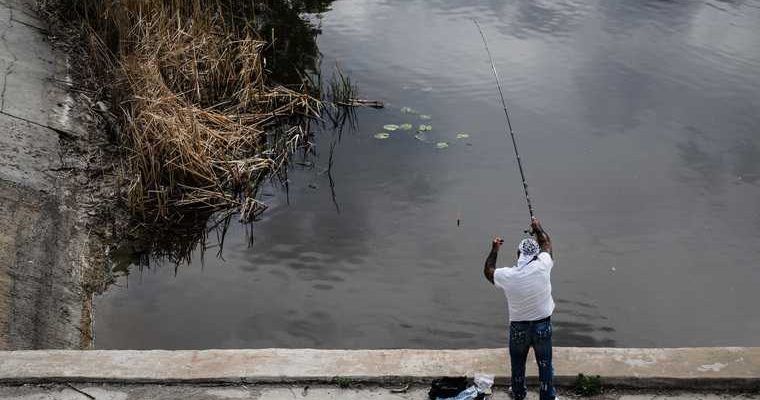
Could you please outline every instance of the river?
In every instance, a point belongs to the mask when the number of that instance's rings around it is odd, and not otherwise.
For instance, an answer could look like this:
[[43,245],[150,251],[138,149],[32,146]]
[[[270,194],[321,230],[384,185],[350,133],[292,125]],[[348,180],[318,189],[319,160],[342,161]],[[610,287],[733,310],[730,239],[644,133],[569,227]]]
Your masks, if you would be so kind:
[[[530,221],[511,145],[504,133],[504,118],[486,54],[472,18],[478,19],[489,39],[517,135],[536,212],[554,241],[556,260],[553,276],[555,346],[667,347],[729,345],[760,346],[758,309],[760,274],[760,1],[566,1],[340,0],[308,20],[322,33],[316,38],[325,71],[337,62],[358,84],[363,98],[385,100],[384,110],[358,109],[355,129],[317,135],[315,167],[294,166],[287,193],[275,186],[264,191],[271,207],[254,227],[251,246],[244,225],[232,224],[220,259],[210,250],[179,269],[158,262],[140,272],[135,268],[95,301],[95,344],[102,349],[173,349],[295,347],[330,348],[464,348],[504,346],[506,311],[504,296],[483,278],[482,266],[494,234],[502,235],[508,243],[499,260],[503,266],[513,262],[513,250]],[[416,139],[414,131],[394,130],[385,141],[374,137],[386,124],[429,124],[433,129]],[[331,143],[335,143],[331,173],[326,173]],[[405,106],[421,113],[401,113]]]

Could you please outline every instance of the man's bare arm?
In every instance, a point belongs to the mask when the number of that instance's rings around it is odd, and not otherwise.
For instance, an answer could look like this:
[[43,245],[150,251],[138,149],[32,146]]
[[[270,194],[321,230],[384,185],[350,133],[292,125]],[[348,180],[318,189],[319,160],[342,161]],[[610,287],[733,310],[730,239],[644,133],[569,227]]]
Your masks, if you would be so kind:
[[552,244],[548,234],[544,231],[538,219],[533,217],[531,224],[532,232],[536,239],[542,252],[547,252],[553,256],[552,249]]
[[504,242],[501,238],[497,237],[493,241],[491,250],[486,260],[484,268],[484,274],[487,280],[494,284],[494,273],[496,268],[496,264],[499,250],[501,246]]

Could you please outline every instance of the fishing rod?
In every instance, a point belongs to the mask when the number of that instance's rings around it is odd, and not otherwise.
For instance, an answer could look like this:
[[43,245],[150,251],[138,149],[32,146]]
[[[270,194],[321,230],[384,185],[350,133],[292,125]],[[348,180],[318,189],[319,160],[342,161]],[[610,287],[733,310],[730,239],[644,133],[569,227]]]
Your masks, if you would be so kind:
[[528,187],[517,145],[514,131],[512,127],[501,85],[498,73],[493,60],[487,41],[486,37],[480,25],[476,19],[472,19],[479,31],[481,36],[492,67],[493,72],[503,107],[506,119],[505,135],[508,132],[512,142],[518,166],[522,181],[525,196],[531,219],[532,220],[534,216],[534,210],[529,196]]

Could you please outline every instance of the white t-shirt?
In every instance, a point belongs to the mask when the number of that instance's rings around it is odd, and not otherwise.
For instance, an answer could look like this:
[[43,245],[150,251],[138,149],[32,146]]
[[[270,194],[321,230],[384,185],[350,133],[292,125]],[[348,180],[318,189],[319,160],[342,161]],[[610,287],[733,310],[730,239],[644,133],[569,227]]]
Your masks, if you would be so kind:
[[520,267],[502,268],[496,269],[494,273],[494,284],[502,289],[507,299],[509,312],[509,321],[535,321],[551,316],[555,306],[551,293],[552,289],[550,275],[553,265],[553,260],[548,252],[541,252],[536,259]]

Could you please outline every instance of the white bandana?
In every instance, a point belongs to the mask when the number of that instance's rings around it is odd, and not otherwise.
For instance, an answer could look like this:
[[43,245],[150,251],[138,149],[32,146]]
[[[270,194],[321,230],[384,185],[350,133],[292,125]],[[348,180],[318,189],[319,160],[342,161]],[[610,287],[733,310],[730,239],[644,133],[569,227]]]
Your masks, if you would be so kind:
[[530,238],[526,238],[521,241],[518,248],[520,255],[517,261],[517,267],[521,267],[528,264],[535,259],[539,252],[539,245],[534,239]]

